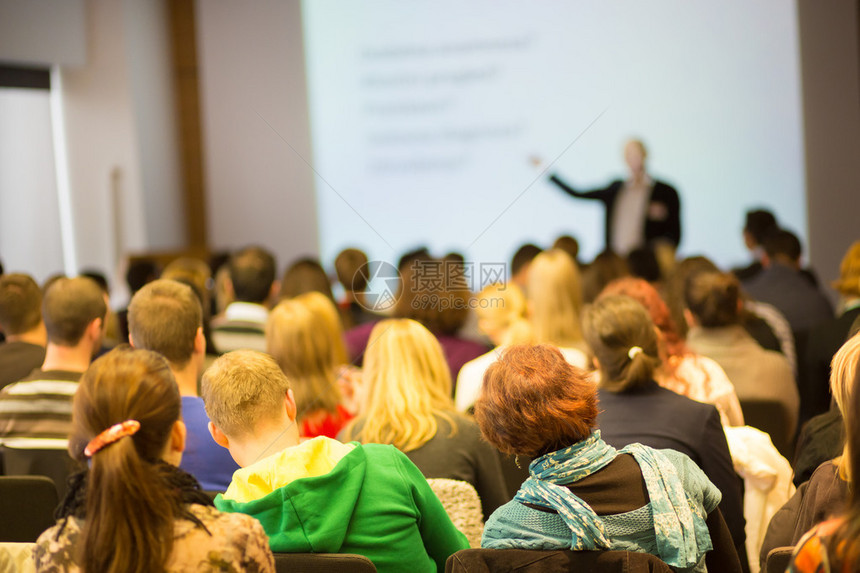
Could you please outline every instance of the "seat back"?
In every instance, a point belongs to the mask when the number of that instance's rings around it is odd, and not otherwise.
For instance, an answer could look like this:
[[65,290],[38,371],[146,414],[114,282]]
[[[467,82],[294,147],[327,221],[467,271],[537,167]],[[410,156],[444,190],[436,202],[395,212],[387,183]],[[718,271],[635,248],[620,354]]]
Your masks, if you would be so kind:
[[773,400],[740,400],[745,423],[769,434],[774,445],[783,457],[787,459],[792,459],[793,453],[793,436],[789,435],[790,417],[783,403]]
[[7,447],[2,447],[4,474],[8,476],[22,476],[26,475],[45,476],[53,480],[59,497],[62,499],[65,495],[67,487],[66,481],[70,474],[81,469],[80,464],[71,458],[66,450],[52,449],[23,449]]
[[785,547],[778,547],[771,550],[766,557],[766,573],[784,573],[788,568],[795,548],[791,546]]
[[332,571],[347,573],[376,573],[376,569],[373,563],[365,556],[353,554],[294,553],[274,553],[276,573],[326,573]]
[[483,518],[481,501],[475,488],[470,484],[463,481],[441,478],[431,478],[426,481],[439,499],[454,525],[466,536],[472,549],[480,546],[483,529]]
[[49,478],[42,476],[0,476],[0,542],[16,542],[33,543],[43,531],[54,524],[53,514],[59,502],[57,491],[53,481]]
[[671,568],[657,557],[650,554],[624,551],[572,551],[568,550],[544,551],[517,549],[469,549],[460,551],[450,556],[446,563],[446,573],[489,573],[497,571],[505,571],[521,573],[566,573],[576,571],[586,571],[594,573],[671,573]]

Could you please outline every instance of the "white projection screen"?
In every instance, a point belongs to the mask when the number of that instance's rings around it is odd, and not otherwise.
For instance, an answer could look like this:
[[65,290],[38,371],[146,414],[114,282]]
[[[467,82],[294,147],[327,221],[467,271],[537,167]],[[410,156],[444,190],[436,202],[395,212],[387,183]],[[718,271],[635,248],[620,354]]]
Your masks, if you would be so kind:
[[540,175],[528,158],[539,155],[561,177],[581,189],[597,188],[625,175],[621,145],[630,137],[642,138],[649,149],[649,173],[676,186],[682,201],[682,255],[707,254],[724,266],[748,260],[740,234],[745,210],[759,206],[772,209],[782,224],[807,242],[798,35],[795,3],[788,0],[725,0],[569,1],[539,0],[514,2],[482,0],[433,2],[312,0],[302,4],[311,127],[322,259],[329,261],[345,246],[359,246],[374,259],[394,261],[405,250],[424,244],[439,256],[452,249],[477,262],[506,262],[523,241],[547,246],[561,233],[577,237],[586,261],[603,249],[603,205],[570,198]]

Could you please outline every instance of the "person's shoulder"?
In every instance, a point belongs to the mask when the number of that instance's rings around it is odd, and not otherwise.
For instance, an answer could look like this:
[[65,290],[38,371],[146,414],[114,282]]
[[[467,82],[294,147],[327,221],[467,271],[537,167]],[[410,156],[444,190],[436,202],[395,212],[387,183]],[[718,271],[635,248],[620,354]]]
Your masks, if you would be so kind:
[[839,474],[839,467],[837,462],[838,458],[823,462],[814,470],[809,480],[810,484],[815,484],[820,485],[837,483],[845,480],[842,480]]

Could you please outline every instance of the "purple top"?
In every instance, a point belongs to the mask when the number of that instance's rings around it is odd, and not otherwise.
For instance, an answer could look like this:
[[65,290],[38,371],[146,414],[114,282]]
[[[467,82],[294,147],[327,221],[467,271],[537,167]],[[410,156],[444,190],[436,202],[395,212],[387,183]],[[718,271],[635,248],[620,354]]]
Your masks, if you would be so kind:
[[[490,348],[482,344],[455,336],[445,335],[435,335],[440,344],[451,372],[453,385],[456,385],[458,373],[464,364],[488,352]],[[369,340],[370,334],[376,322],[370,322],[354,327],[344,333],[344,339],[350,359],[355,366],[362,366],[365,351]]]

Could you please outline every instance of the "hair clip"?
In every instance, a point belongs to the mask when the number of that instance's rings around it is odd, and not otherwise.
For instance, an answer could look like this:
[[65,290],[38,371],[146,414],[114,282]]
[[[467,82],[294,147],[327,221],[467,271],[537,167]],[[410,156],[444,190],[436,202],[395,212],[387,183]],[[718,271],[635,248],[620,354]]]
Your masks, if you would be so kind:
[[634,346],[629,349],[628,354],[629,359],[632,360],[639,354],[643,352],[642,348],[638,346]]
[[126,421],[113,425],[100,433],[88,443],[84,451],[85,457],[91,457],[97,452],[105,446],[115,442],[124,437],[134,435],[140,428],[140,423],[135,420],[126,420]]

